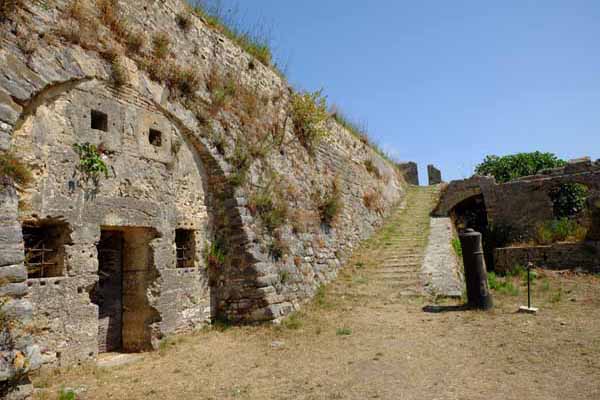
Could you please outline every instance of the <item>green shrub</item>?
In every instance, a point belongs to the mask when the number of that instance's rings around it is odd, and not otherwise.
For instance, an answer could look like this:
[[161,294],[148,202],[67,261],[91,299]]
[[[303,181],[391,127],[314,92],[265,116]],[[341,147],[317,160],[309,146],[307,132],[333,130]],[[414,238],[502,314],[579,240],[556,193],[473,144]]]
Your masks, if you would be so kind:
[[108,178],[109,176],[109,172],[108,168],[96,146],[87,142],[82,144],[74,144],[73,148],[80,158],[79,164],[77,168],[79,172],[83,175],[85,181],[91,181],[97,184],[101,176]]
[[584,185],[576,183],[564,183],[552,189],[549,194],[550,198],[552,199],[555,218],[573,218],[580,214],[585,208],[587,199],[589,192],[588,188]]
[[11,152],[7,152],[5,153],[0,153],[0,177],[8,177],[14,181],[17,184],[23,187],[26,187],[30,185],[32,180],[32,175],[30,170],[27,165],[20,160]]
[[497,182],[502,183],[510,181],[520,177],[534,175],[544,169],[560,167],[564,166],[566,162],[560,159],[555,155],[551,153],[544,153],[538,151],[530,153],[521,153],[501,157],[493,155],[486,156],[483,162],[476,167],[475,172],[479,175],[487,175],[495,177]]
[[175,90],[180,95],[189,98],[193,96],[200,86],[201,79],[195,69],[191,68],[182,68],[172,63],[169,73],[168,82],[169,87]]
[[540,244],[551,244],[556,242],[569,241],[583,241],[587,234],[587,229],[576,221],[565,217],[556,220],[548,221],[539,225],[538,225],[536,233],[536,241]]
[[321,90],[312,93],[308,92],[296,93],[292,94],[291,105],[292,117],[296,135],[300,142],[312,154],[322,138],[328,135],[328,132],[324,125],[328,117],[326,102]]

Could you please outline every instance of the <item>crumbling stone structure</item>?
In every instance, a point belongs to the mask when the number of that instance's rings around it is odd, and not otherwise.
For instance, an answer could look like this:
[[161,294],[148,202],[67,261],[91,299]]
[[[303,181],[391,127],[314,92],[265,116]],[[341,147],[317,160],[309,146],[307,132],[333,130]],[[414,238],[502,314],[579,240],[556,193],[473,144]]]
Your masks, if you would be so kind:
[[[555,219],[553,202],[551,196],[552,191],[561,185],[568,183],[580,183],[588,189],[588,208],[592,221],[591,228],[588,233],[587,241],[598,241],[597,219],[600,190],[600,161],[593,162],[588,159],[578,159],[570,162],[564,167],[540,171],[539,175],[523,177],[507,183],[497,184],[493,177],[476,176],[463,180],[452,181],[445,188],[434,214],[441,216],[447,216],[462,208],[468,208],[478,201],[482,203],[487,225],[492,232],[503,237],[502,241],[508,243],[515,242],[526,243],[535,238],[537,229],[541,223]],[[526,252],[516,249],[514,257],[508,253],[512,247],[499,252],[495,264],[504,270],[511,260],[520,260],[528,254],[532,260],[540,259],[539,254],[551,254],[557,261],[547,264],[556,267],[561,260],[565,261],[564,266],[573,266],[582,256],[588,260],[581,267],[598,265],[598,256],[593,252],[584,252],[579,256],[575,256],[578,250],[596,248],[594,243],[587,246],[568,246],[564,249],[558,247],[550,250],[545,246]]]
[[400,169],[404,175],[404,180],[405,178],[406,183],[417,186],[419,185],[418,167],[417,163],[413,162],[407,162],[405,163],[400,163],[399,166]]
[[428,171],[428,181],[429,185],[435,185],[439,184],[443,182],[442,179],[441,171],[438,169],[433,165],[428,165],[427,169]]
[[[186,31],[177,25],[177,15],[187,11],[181,0],[152,1],[143,7],[134,2],[120,2],[121,14],[140,32],[170,32],[171,57],[177,57],[177,65],[192,68],[203,81],[195,93],[182,96],[173,86],[150,75],[143,59],[119,55],[119,73],[126,76],[126,83],[115,84],[115,65],[81,35],[79,44],[56,33],[56,26],[75,23],[66,13],[70,2],[58,1],[48,5],[26,4],[27,11],[0,25],[2,38],[0,53],[0,151],[12,151],[34,174],[29,188],[2,188],[1,215],[4,230],[0,233],[0,294],[10,302],[1,309],[19,323],[33,323],[35,335],[18,341],[0,341],[0,385],[18,396],[27,369],[40,365],[63,366],[91,360],[104,351],[141,351],[155,348],[162,337],[195,328],[217,318],[239,323],[278,320],[312,297],[319,286],[335,278],[338,270],[361,240],[368,238],[393,206],[403,198],[405,182],[398,168],[334,121],[327,121],[328,134],[311,153],[298,140],[288,116],[290,89],[275,71],[259,62],[193,15]],[[216,74],[236,77],[236,85],[251,88],[271,119],[261,126],[274,137],[265,150],[243,152],[239,144],[249,136],[248,111],[231,106],[218,108],[210,81]],[[257,187],[281,201],[288,214],[275,229],[257,211]],[[87,143],[95,145],[108,169],[107,176],[86,176],[77,146]],[[318,189],[334,192],[339,211],[332,221],[320,218]],[[260,152],[260,158],[250,160],[244,182],[240,178],[240,158]],[[108,27],[97,25],[99,39],[119,47]],[[24,48],[23,40],[31,40],[36,46]],[[19,357],[25,357],[27,368],[20,368]],[[84,21],[93,21],[95,10]],[[367,194],[377,202],[365,202]],[[366,160],[373,171],[365,170]]]

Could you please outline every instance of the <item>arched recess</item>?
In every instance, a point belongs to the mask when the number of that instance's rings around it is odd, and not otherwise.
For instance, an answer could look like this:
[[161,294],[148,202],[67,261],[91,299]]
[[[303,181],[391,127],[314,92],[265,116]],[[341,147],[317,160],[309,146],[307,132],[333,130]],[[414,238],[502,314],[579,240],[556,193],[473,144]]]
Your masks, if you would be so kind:
[[[208,271],[212,298],[212,318],[240,321],[251,319],[252,313],[268,305],[258,287],[257,282],[262,274],[254,267],[262,257],[247,235],[249,217],[245,211],[242,195],[228,183],[226,163],[218,153],[194,128],[187,125],[166,107],[131,87],[126,87],[117,92],[107,84],[91,77],[66,81],[46,87],[23,104],[23,112],[15,125],[12,141],[19,141],[19,132],[30,128],[32,118],[44,118],[55,122],[68,117],[80,120],[81,114],[76,117],[67,113],[37,115],[40,108],[56,102],[65,102],[64,109],[68,111],[66,95],[75,90],[100,90],[113,93],[116,98],[128,97],[137,101],[136,106],[159,114],[164,121],[144,121],[149,126],[155,124],[158,132],[169,124],[180,134],[186,148],[190,148],[203,178],[202,183],[208,215],[207,224],[211,239],[215,240],[226,254],[224,263]],[[25,214],[24,218],[46,220],[50,217],[59,219],[73,228],[81,228],[83,213],[98,222],[96,228],[79,229],[69,237],[69,250],[66,254],[67,265],[77,265],[84,259],[95,259],[97,250],[79,244],[92,241],[99,242],[104,230],[127,235],[131,228],[148,225],[142,221],[155,219],[151,227],[156,233],[149,232],[147,245],[153,250],[151,256],[159,267],[144,283],[144,292],[152,312],[144,317],[151,320],[149,332],[153,341],[178,328],[169,322],[169,310],[160,307],[169,295],[163,286],[166,274],[162,267],[174,259],[168,255],[173,248],[173,226],[160,222],[178,217],[168,210],[149,210],[142,195],[130,197],[115,195],[118,199],[112,202],[103,197],[101,192],[95,199],[73,195],[72,173],[77,160],[67,151],[55,152],[48,150],[47,157],[62,157],[64,171],[51,171],[37,160],[33,151],[28,158],[25,154],[37,146],[44,135],[62,133],[32,129],[28,148],[19,146],[24,158],[35,165],[37,181],[44,178],[68,181],[71,198],[64,192],[50,198],[40,193],[23,196],[33,204],[34,213]],[[87,261],[80,264],[85,266],[78,270],[69,270],[52,281],[52,288],[62,285],[72,286],[73,294],[93,290],[94,264]],[[175,142],[169,142],[166,151],[153,149],[145,142],[141,162],[157,161],[166,163],[165,171],[172,167],[166,153],[175,151]],[[105,131],[108,157],[114,162],[114,154],[124,151],[128,144],[111,137],[111,125],[105,129],[101,118],[93,130]],[[132,110],[111,110],[110,106],[99,102],[96,111],[100,116],[113,112],[123,118],[124,132],[138,123],[131,118]],[[122,194],[118,185],[109,186],[113,194]],[[77,141],[86,140],[85,130],[77,130],[73,130],[82,135]],[[246,299],[253,299],[243,308],[238,306]],[[123,224],[124,215],[133,220]],[[135,180],[132,185],[144,186]],[[82,326],[82,332],[86,330],[90,326]],[[94,207],[87,207],[92,200]],[[80,123],[94,124],[86,120]],[[81,312],[85,312],[85,307],[81,305]],[[55,173],[61,177],[51,177]],[[43,285],[37,282],[31,285]]]

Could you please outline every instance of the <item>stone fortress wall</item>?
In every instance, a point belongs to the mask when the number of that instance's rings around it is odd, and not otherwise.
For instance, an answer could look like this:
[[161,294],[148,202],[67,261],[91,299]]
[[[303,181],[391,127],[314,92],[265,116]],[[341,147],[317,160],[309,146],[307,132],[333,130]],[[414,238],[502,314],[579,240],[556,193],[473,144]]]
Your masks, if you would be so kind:
[[[171,53],[178,65],[191,67],[205,80],[194,95],[210,105],[211,95],[208,83],[214,71],[235,76],[239,84],[253,88],[276,125],[281,126],[281,141],[269,152],[251,163],[245,185],[235,185],[237,144],[250,134],[233,107],[206,113],[208,121],[200,119],[194,102],[175,95],[171,86],[154,81],[139,66],[139,60],[121,57],[128,83],[115,88],[112,66],[96,51],[68,42],[53,33],[57,26],[74,23],[64,17],[70,2],[58,0],[47,6],[29,3],[19,19],[1,23],[0,57],[0,150],[12,152],[32,169],[33,185],[15,190],[9,182],[3,190],[2,226],[11,227],[0,234],[0,292],[10,308],[22,310],[10,317],[20,324],[32,324],[28,332],[14,331],[18,339],[0,343],[0,389],[16,398],[27,390],[26,371],[39,365],[64,366],[95,359],[98,353],[106,350],[141,351],[155,348],[162,337],[202,326],[212,319],[245,322],[278,320],[312,297],[320,285],[330,281],[360,242],[369,237],[394,205],[403,199],[405,181],[398,168],[332,120],[327,123],[329,134],[311,154],[295,137],[293,124],[287,119],[291,88],[274,70],[262,64],[193,15],[190,29],[183,31],[177,24],[177,15],[186,10],[183,0],[148,1],[142,8],[135,2],[120,2],[124,17],[138,30],[145,33],[167,32],[171,40]],[[289,213],[285,223],[275,233],[266,231],[265,224],[252,208],[255,187],[265,186],[271,175],[286,183],[283,198]],[[96,185],[83,178],[76,169],[80,159],[73,146],[87,142],[100,146],[110,174]],[[314,198],[315,188],[336,186],[342,209],[333,224],[322,224]],[[208,264],[207,255],[216,244],[227,252],[217,267]],[[26,247],[49,249],[38,264]],[[36,44],[31,52],[23,49],[23,39]],[[284,242],[276,256],[272,250],[277,242]],[[28,359],[27,368],[17,362],[22,358]],[[16,376],[23,377],[19,385],[13,385]]]

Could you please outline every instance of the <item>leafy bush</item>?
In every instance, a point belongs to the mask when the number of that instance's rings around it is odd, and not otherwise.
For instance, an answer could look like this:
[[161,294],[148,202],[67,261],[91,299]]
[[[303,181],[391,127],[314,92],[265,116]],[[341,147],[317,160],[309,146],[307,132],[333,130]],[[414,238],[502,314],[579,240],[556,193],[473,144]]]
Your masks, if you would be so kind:
[[588,188],[584,185],[576,183],[564,183],[552,189],[549,194],[550,198],[552,199],[555,218],[571,218],[580,214],[585,208],[587,199],[589,192]]
[[126,37],[126,45],[128,49],[134,53],[141,53],[141,52],[146,44],[146,37],[143,32],[129,32]]
[[0,153],[0,177],[9,177],[17,184],[23,187],[27,187],[32,181],[32,174],[28,167],[11,152]]
[[551,153],[544,153],[537,151],[530,153],[519,153],[514,155],[502,156],[490,155],[486,156],[483,162],[476,167],[475,171],[477,175],[487,175],[495,177],[497,182],[502,183],[510,181],[520,177],[534,175],[543,169],[560,167],[566,165],[565,161],[560,159],[555,155]]
[[537,232],[536,241],[541,244],[549,244],[564,241],[580,241],[584,240],[587,234],[587,228],[581,226],[578,222],[565,217],[547,222],[538,225],[536,233]]
[[321,139],[329,133],[325,128],[324,124],[328,117],[326,102],[326,98],[322,95],[322,90],[311,93],[309,92],[295,93],[292,95],[291,104],[292,117],[296,135],[303,146],[312,153],[315,149]]
[[82,144],[74,144],[73,147],[75,151],[80,157],[80,161],[77,169],[84,177],[85,181],[91,181],[96,185],[103,174],[105,178],[108,178],[109,174],[108,168],[96,146],[87,142]]

